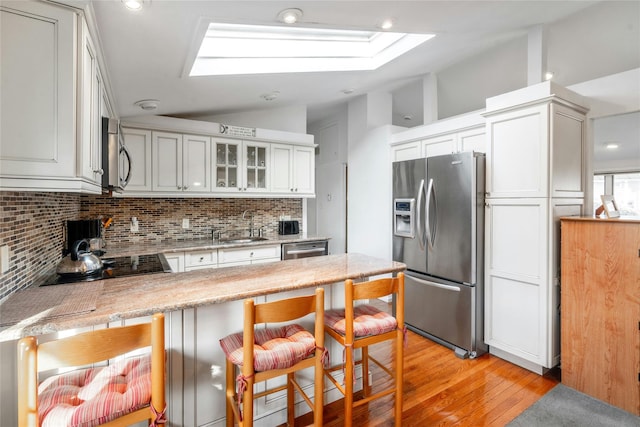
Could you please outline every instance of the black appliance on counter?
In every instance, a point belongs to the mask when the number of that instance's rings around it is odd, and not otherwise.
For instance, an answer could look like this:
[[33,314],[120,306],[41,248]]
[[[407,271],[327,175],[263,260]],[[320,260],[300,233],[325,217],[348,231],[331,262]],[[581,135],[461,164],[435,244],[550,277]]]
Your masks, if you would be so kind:
[[299,221],[295,220],[285,220],[279,221],[278,230],[278,235],[292,235],[299,234],[300,230],[299,229]]
[[152,254],[150,255],[138,255],[121,257],[107,258],[102,258],[103,268],[95,273],[86,275],[54,275],[47,280],[42,286],[94,281],[140,274],[145,274],[163,272],[171,272],[171,269],[165,257],[161,254]]
[[85,239],[89,240],[95,238],[101,238],[101,221],[98,219],[92,219],[88,220],[68,220],[66,223],[66,249],[65,254],[70,252],[73,245],[76,241]]

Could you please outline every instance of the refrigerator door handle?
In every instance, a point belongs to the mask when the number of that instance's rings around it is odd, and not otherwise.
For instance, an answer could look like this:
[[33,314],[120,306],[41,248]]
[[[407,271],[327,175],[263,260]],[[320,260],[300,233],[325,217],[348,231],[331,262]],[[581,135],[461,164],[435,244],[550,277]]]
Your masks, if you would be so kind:
[[424,231],[422,228],[422,208],[421,210],[422,202],[422,197],[424,193],[424,180],[421,180],[418,192],[416,212],[416,222],[418,239],[419,245],[421,250],[424,250],[426,242],[425,241]]
[[435,225],[433,235],[432,235],[431,231],[431,227],[430,214],[429,216],[432,194],[434,198],[434,205],[436,213],[437,207],[435,187],[432,179],[430,179],[427,190],[426,199],[425,215],[426,219],[425,229],[429,248],[433,251],[436,234],[437,220],[437,214],[435,215],[434,224]]
[[456,292],[460,292],[461,290],[459,287],[435,282],[422,279],[416,277],[412,275],[408,275],[410,276],[412,280],[424,285],[431,286],[447,290]]

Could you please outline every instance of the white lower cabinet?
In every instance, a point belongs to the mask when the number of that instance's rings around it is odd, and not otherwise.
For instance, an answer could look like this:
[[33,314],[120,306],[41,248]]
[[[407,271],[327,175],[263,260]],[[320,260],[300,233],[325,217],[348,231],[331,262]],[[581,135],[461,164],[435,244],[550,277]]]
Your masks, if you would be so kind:
[[281,260],[281,245],[268,245],[270,246],[265,246],[246,248],[240,248],[218,249],[218,261],[220,267],[273,262]]
[[485,218],[485,339],[492,353],[540,374],[559,363],[560,350],[559,343],[559,217],[564,216],[581,215],[583,199],[557,199],[535,198],[531,199],[487,199]]
[[209,268],[216,268],[218,261],[218,255],[217,250],[209,250],[205,251],[200,251],[186,252],[184,259],[185,271],[189,271],[202,269]]
[[185,253],[165,253],[164,255],[173,273],[184,272],[185,270],[185,263],[184,265]]

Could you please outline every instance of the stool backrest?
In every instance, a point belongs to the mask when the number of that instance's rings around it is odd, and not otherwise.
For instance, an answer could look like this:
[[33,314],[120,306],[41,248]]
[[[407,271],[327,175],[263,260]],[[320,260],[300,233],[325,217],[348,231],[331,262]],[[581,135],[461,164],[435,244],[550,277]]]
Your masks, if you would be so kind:
[[38,414],[37,402],[38,384],[38,373],[54,369],[87,365],[108,360],[135,350],[151,346],[152,352],[152,399],[154,407],[161,411],[165,406],[165,355],[164,332],[164,314],[158,313],[153,315],[151,323],[139,324],[95,330],[38,344],[36,337],[31,336],[21,339],[18,343],[18,413],[20,426],[39,425],[37,420]]

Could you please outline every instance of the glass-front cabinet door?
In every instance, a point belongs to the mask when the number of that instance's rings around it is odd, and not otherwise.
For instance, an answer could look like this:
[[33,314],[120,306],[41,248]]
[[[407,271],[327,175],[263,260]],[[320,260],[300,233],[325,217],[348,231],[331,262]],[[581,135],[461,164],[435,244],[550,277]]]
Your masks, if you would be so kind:
[[242,142],[229,139],[216,139],[213,140],[215,144],[214,151],[214,166],[215,174],[213,183],[216,191],[237,191],[243,187],[242,176],[240,169],[242,163],[241,156],[242,152],[241,150]]
[[244,141],[244,151],[246,167],[246,173],[244,183],[244,191],[251,192],[263,192],[267,190],[268,186],[268,175],[267,171],[268,167],[268,161],[269,145],[264,143],[254,142],[248,142]]

